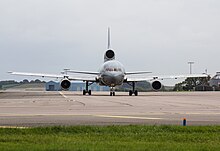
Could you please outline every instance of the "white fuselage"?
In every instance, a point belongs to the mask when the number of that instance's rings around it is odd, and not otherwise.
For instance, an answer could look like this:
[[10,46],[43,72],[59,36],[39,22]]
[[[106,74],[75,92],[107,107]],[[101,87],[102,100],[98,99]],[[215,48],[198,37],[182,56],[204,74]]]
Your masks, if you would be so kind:
[[113,60],[108,60],[110,61],[106,61],[101,67],[99,72],[100,72],[98,79],[99,79],[100,83],[100,84],[105,85],[110,87],[114,87],[120,85],[122,85],[125,78],[125,71],[124,67],[119,61]]

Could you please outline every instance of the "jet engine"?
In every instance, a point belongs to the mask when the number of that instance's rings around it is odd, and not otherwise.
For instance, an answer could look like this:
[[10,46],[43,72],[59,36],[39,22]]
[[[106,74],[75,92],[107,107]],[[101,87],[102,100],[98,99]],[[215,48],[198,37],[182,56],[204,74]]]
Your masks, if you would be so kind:
[[62,89],[64,90],[68,90],[70,88],[71,84],[70,80],[66,78],[62,80],[60,84]]
[[153,81],[151,85],[154,90],[160,90],[162,87],[162,85],[160,81],[154,81],[154,83]]
[[109,50],[106,51],[104,57],[105,62],[106,61],[110,60],[114,60],[115,59],[115,55],[114,51],[109,49]]

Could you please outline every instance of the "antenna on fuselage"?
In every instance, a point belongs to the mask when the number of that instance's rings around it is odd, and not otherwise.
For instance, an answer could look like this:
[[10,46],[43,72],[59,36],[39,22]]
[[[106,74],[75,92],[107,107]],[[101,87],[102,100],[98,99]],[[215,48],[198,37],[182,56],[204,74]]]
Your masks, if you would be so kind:
[[111,47],[110,42],[110,37],[111,39],[110,34],[110,27],[108,27],[108,45],[107,49],[110,49],[110,45]]

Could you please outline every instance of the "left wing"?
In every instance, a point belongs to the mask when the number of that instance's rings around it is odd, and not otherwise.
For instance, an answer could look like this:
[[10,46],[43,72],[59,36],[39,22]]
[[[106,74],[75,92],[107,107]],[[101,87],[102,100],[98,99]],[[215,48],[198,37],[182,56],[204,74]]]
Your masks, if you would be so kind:
[[63,78],[64,76],[65,75],[51,74],[37,73],[33,73],[21,72],[17,72],[9,71],[8,73],[12,74],[12,75],[27,76],[44,77],[42,78],[46,77],[51,78]]
[[201,77],[208,77],[208,75],[206,74],[184,74],[186,75],[182,74],[184,75],[172,75],[156,76],[149,76],[141,78],[129,77],[128,76],[126,80],[127,82],[131,82],[146,81],[151,81],[158,80],[171,79],[175,79],[186,78]]
[[20,72],[15,72],[9,71],[11,72],[7,72],[10,73],[12,75],[27,76],[31,76],[38,77],[47,78],[45,77],[49,78],[53,78],[60,79],[68,78],[69,80],[76,81],[86,81],[95,82],[96,80],[96,78],[94,77],[75,77],[71,75],[72,76],[65,74],[50,74],[40,73],[36,73]]
[[98,72],[85,71],[78,71],[72,70],[68,70],[65,72],[73,73],[86,74],[94,75],[98,75],[100,73]]

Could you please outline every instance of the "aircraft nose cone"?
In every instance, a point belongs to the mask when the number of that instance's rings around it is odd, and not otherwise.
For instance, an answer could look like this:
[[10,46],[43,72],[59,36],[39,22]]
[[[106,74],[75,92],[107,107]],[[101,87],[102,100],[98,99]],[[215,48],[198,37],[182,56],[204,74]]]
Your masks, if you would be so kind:
[[107,85],[113,87],[115,87],[117,85],[121,85],[122,84],[124,79],[122,75],[120,74],[115,75],[117,74],[115,74],[111,74],[113,75],[103,76],[103,82]]

